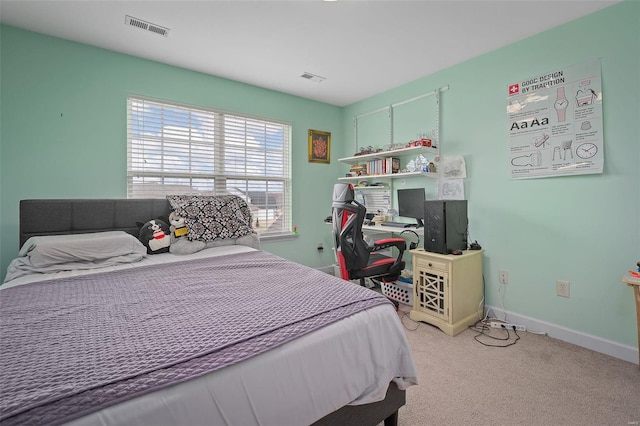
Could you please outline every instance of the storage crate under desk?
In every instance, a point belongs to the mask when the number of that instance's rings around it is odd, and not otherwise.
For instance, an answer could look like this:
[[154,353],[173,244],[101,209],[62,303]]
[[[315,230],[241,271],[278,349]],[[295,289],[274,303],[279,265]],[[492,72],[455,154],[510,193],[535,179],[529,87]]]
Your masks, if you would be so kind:
[[414,295],[413,292],[413,287],[411,284],[400,281],[393,283],[387,283],[381,282],[381,286],[382,292],[386,297],[393,300],[406,305],[413,306]]

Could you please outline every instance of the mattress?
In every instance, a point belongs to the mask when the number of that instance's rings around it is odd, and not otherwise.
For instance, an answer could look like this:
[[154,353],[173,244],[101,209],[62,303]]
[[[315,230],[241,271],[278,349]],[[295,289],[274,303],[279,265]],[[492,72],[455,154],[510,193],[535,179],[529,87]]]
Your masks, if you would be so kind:
[[[416,374],[408,344],[396,313],[390,304],[371,308],[319,329],[269,351],[217,371],[128,400],[74,420],[69,424],[175,424],[294,425],[309,424],[345,405],[365,404],[383,399],[389,383],[393,379],[401,390],[417,383]],[[96,273],[96,271],[68,271],[55,273],[19,277],[1,286],[0,290],[47,279]],[[167,253],[148,257],[139,263],[101,268],[99,272],[147,266],[154,263],[180,262],[186,258]],[[200,258],[244,252],[254,250],[244,246],[225,246],[200,251],[187,258]]]

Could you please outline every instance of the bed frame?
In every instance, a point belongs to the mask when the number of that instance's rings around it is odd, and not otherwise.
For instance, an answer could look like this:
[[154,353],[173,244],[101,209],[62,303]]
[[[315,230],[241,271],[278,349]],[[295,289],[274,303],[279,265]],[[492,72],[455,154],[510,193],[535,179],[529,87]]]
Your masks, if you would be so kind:
[[[20,201],[20,229],[19,234],[20,248],[30,236],[53,235],[121,230],[138,237],[137,223],[160,217],[168,218],[172,208],[166,199],[31,199]],[[395,383],[391,381],[384,400],[373,403],[355,406],[345,406],[317,421],[313,426],[346,425],[360,426],[365,425],[375,426],[384,421],[384,426],[397,426],[398,418],[398,409],[406,404],[406,391],[398,389]]]
[[20,248],[30,236],[98,232],[113,230],[121,230],[138,237],[139,231],[136,222],[144,223],[152,219],[163,217],[167,219],[172,209],[167,199],[35,199],[35,200],[20,200]]

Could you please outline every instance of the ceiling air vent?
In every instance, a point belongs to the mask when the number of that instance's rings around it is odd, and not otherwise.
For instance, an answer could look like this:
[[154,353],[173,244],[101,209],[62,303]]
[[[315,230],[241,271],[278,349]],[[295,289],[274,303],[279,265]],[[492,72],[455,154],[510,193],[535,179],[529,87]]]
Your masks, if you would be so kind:
[[126,15],[125,20],[125,24],[138,28],[142,30],[151,32],[167,37],[169,33],[169,29],[149,22],[138,19],[128,15]]
[[303,78],[316,82],[321,82],[327,78],[323,77],[316,75],[315,75],[311,73],[305,72],[300,76]]

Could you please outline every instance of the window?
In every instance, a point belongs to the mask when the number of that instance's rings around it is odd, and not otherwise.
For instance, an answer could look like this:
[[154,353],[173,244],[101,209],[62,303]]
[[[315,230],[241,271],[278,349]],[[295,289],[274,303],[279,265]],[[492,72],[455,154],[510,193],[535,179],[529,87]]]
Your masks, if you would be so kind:
[[244,198],[253,212],[254,227],[261,237],[288,234],[291,228],[290,124],[219,111],[136,97],[128,97],[128,152],[127,181],[129,198],[162,198],[169,194],[190,194],[211,195],[234,194]]

